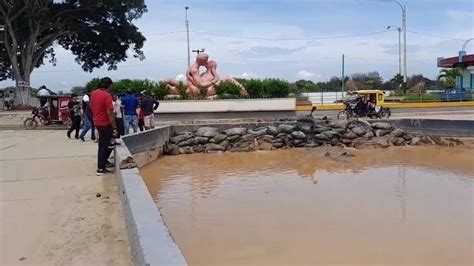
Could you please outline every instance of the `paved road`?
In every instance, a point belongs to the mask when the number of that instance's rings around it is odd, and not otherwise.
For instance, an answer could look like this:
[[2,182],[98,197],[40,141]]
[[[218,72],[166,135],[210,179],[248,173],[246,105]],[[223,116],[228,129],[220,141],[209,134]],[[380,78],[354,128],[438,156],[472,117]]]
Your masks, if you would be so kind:
[[[37,265],[131,265],[131,259],[118,191],[117,179],[114,175],[99,177],[95,176],[96,152],[96,144],[90,141],[85,143],[67,139],[64,131],[18,131],[6,130],[0,132],[0,209],[1,219],[0,242],[0,265],[32,264]],[[101,197],[96,197],[96,193],[100,193]]]
[[[275,119],[289,117],[308,115],[310,111],[283,111],[279,112],[237,112],[215,113],[203,113],[181,114],[157,114],[155,115],[157,122],[163,124],[172,121],[206,120],[219,119]],[[465,115],[468,119],[470,114],[474,114],[474,109],[471,107],[447,107],[445,108],[417,108],[393,109],[392,112],[393,116],[398,118],[409,117],[411,118],[421,116],[427,118],[434,115],[441,115],[444,117],[447,115]],[[0,112],[0,129],[18,129],[22,127],[23,118],[24,119],[30,115],[25,112]],[[313,114],[316,116],[336,116],[339,111],[317,111]],[[50,126],[41,128],[48,129],[61,129],[65,126]]]

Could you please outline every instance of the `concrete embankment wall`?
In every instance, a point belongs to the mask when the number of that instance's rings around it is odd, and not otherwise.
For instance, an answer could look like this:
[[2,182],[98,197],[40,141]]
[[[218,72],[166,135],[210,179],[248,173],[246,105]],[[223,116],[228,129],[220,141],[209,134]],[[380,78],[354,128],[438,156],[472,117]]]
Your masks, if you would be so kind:
[[409,133],[422,134],[433,135],[443,137],[460,137],[469,138],[474,137],[474,121],[464,120],[452,120],[430,119],[402,119],[398,120],[390,120],[389,122],[393,124],[397,127]]
[[[161,214],[155,204],[139,171],[135,164],[143,166],[155,160],[161,154],[162,146],[169,140],[170,127],[163,127],[141,133],[127,136],[123,138],[124,145],[116,147],[115,154],[116,171],[120,187],[120,195],[133,258],[133,264],[138,266],[147,265],[147,266],[162,265],[187,265],[184,256],[172,237],[165,224]],[[120,168],[131,167],[128,169],[122,169]]]

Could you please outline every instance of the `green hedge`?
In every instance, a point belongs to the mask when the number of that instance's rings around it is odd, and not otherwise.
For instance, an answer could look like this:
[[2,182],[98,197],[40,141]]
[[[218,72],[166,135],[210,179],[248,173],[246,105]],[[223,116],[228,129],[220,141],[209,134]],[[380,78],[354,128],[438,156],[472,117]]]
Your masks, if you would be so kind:
[[[266,79],[262,80],[252,79],[250,80],[241,80],[242,85],[246,88],[250,98],[281,98],[288,97],[290,90],[290,83],[286,81],[277,79]],[[158,82],[151,81],[147,79],[123,79],[114,82],[111,89],[112,93],[124,93],[128,90],[138,93],[144,90],[147,90],[153,93],[157,98],[162,99],[169,94],[165,84]],[[216,86],[216,92],[219,98],[241,98],[240,90],[235,84],[224,82]],[[98,87],[100,82],[100,78],[94,78],[87,83],[86,86],[87,90],[90,91]],[[182,99],[186,99],[190,98],[186,94],[186,87],[181,81],[178,89]],[[205,91],[204,89],[198,98],[205,98]]]
[[242,84],[246,89],[250,97],[259,98],[280,98],[288,96],[290,92],[290,83],[286,81],[278,79],[266,79],[262,80],[254,79],[244,80],[243,79]]
[[[168,90],[165,84],[148,80],[149,79],[123,79],[114,82],[111,89],[112,93],[124,93],[129,90],[135,93],[139,93],[144,90],[146,90],[152,93],[160,99],[162,99],[168,94]],[[87,91],[91,91],[95,89],[99,86],[100,82],[100,78],[95,78],[91,80],[86,84]]]

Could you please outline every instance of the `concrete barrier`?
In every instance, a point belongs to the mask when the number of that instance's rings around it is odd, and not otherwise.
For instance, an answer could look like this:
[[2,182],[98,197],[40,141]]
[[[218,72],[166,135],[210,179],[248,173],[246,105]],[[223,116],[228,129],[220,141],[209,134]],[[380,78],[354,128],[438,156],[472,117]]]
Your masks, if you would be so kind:
[[142,167],[156,160],[162,153],[163,147],[167,142],[171,136],[170,135],[171,131],[171,126],[164,126],[145,132],[128,135],[122,138],[123,142],[127,147],[129,151],[133,156],[134,160],[138,167]]
[[218,100],[194,100],[196,101],[189,100],[161,101],[159,108],[154,112],[159,114],[172,113],[195,113],[230,112],[245,112],[268,111],[296,111],[296,98],[278,98],[276,99],[240,99]]
[[474,137],[474,121],[466,120],[453,120],[431,119],[402,119],[398,120],[391,120],[387,122],[393,123],[397,127],[402,129],[407,132],[411,133],[422,134],[434,135],[442,137],[465,137],[467,138]]
[[[169,127],[164,127],[142,133],[127,136],[123,138],[124,144],[115,148],[115,157],[116,171],[119,182],[120,190],[120,196],[132,254],[133,264],[137,266],[172,265],[187,265],[184,256],[172,237],[165,224],[161,214],[155,204],[137,167],[129,169],[120,169],[124,166],[123,162],[129,162],[133,155],[133,159],[138,161],[143,160],[141,164],[149,163],[150,157],[144,156],[140,158],[140,154],[148,153],[153,153],[157,156],[161,146],[169,139]],[[130,166],[134,164],[126,164]]]

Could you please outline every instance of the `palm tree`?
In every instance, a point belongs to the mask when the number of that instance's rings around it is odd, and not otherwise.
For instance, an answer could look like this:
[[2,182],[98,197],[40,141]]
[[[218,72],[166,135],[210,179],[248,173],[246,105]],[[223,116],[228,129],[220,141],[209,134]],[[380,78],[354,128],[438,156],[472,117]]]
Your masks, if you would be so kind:
[[461,76],[461,73],[458,68],[455,68],[451,69],[444,69],[440,70],[440,75],[438,77],[438,81],[447,77],[451,77],[455,79],[457,78],[455,77]]
[[399,73],[398,73],[390,80],[393,85],[393,86],[395,90],[399,89],[401,84],[403,84],[404,76]]
[[454,68],[452,69],[444,69],[440,70],[440,74],[438,77],[438,81],[443,80],[443,86],[447,89],[452,89],[456,86],[455,82],[456,78],[462,75],[458,68]]

